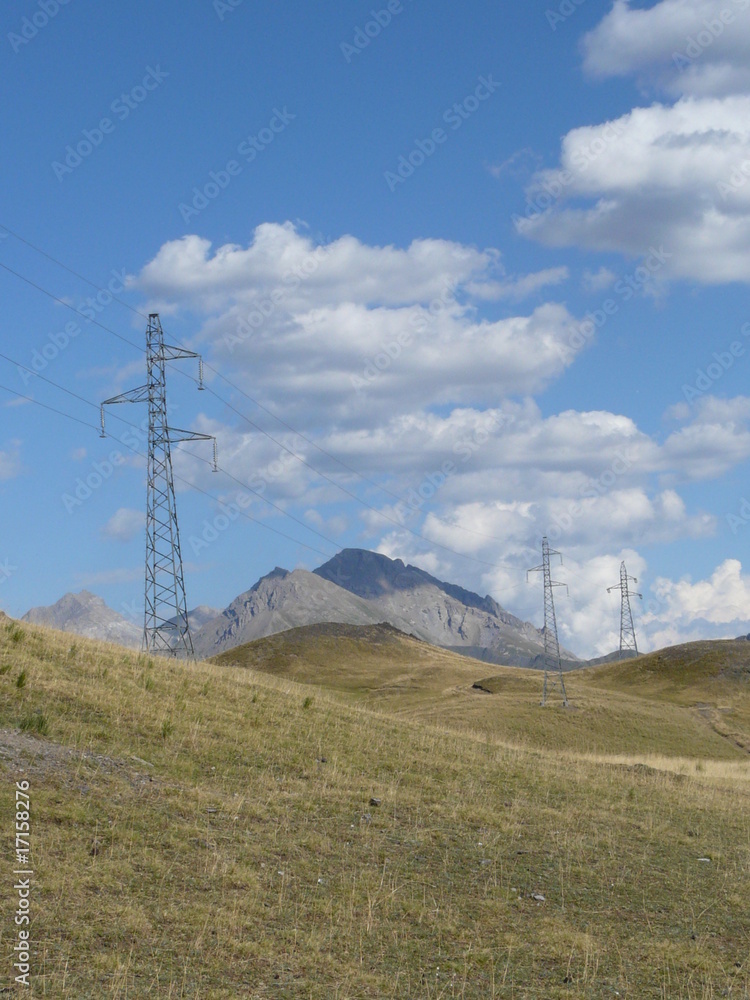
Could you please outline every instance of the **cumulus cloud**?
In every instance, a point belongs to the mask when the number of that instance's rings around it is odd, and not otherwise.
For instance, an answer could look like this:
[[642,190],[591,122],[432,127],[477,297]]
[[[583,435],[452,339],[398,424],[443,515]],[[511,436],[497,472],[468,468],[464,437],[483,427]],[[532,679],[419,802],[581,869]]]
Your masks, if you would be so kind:
[[615,0],[609,13],[583,40],[584,67],[592,78],[634,76],[644,85],[667,94],[674,104],[654,103],[600,124],[592,124],[573,129],[563,139],[558,168],[537,171],[526,189],[529,206],[525,219],[515,219],[518,231],[549,246],[576,246],[592,250],[616,252],[635,258],[647,255],[652,247],[663,248],[668,262],[659,279],[686,278],[709,284],[750,281],[750,75],[747,54],[750,43],[750,0],[661,0],[648,8],[634,7],[630,0]]
[[683,422],[684,426],[667,438],[660,455],[659,466],[662,472],[675,474],[677,478],[696,481],[716,478],[750,458],[750,398],[742,396],[726,400],[707,395],[700,398],[692,410],[679,406],[671,409],[671,416]]
[[482,251],[445,240],[425,239],[413,241],[408,248],[367,246],[348,234],[328,244],[317,244],[288,221],[284,224],[266,223],[258,226],[248,247],[228,243],[211,252],[211,241],[192,234],[166,244],[129,284],[156,298],[178,299],[211,308],[216,304],[239,300],[248,305],[258,302],[273,289],[283,294],[284,310],[293,311],[302,302],[307,309],[350,302],[372,307],[426,304],[474,276],[490,273],[500,260],[497,251]]
[[742,572],[741,561],[727,558],[707,579],[693,583],[690,576],[686,576],[677,581],[659,577],[655,582],[653,589],[662,606],[655,617],[668,619],[674,628],[683,628],[699,622],[722,627],[722,635],[729,636],[737,634],[737,629],[744,625],[745,632],[750,615],[750,578]]
[[537,392],[560,375],[573,358],[567,350],[576,321],[562,304],[542,303],[529,314],[509,315],[493,320],[479,317],[476,302],[505,297],[518,298],[567,278],[567,269],[559,268],[504,280],[497,250],[479,250],[440,240],[417,240],[406,249],[368,246],[349,236],[319,247],[289,224],[258,226],[248,248],[226,245],[212,252],[210,243],[194,235],[165,245],[132,283],[153,299],[205,312],[207,318],[199,338],[219,361],[251,374],[255,392],[285,407],[292,420],[308,423],[311,409],[326,412],[326,423],[367,424],[389,413],[412,412],[417,408],[470,402],[491,405],[506,396]]
[[662,0],[648,9],[634,8],[628,0],[615,0],[613,7],[597,27],[583,39],[584,67],[593,76],[601,78],[636,75],[642,83],[658,86],[676,95],[716,96],[747,91],[750,86],[750,69],[747,65],[747,53],[750,48],[750,4],[745,0]]
[[641,257],[654,248],[663,250],[666,262],[662,277],[689,278],[706,283],[750,281],[750,96],[738,95],[724,98],[682,99],[672,106],[659,104],[637,109],[606,124],[576,128],[564,136],[559,168],[538,173],[528,191],[530,202],[544,191],[557,198],[554,206],[516,221],[518,232],[551,246],[577,246]]

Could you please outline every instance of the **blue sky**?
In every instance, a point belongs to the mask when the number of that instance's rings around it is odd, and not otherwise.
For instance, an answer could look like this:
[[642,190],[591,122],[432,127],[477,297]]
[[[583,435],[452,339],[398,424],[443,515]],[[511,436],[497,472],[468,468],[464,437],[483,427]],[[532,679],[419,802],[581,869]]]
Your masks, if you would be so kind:
[[[623,558],[645,594],[637,619],[643,646],[750,630],[750,588],[744,555],[750,534],[750,395],[746,390],[750,351],[750,74],[746,68],[750,23],[748,0],[665,0],[647,4],[436,2],[292,4],[254,0],[107,7],[78,0],[23,1],[2,13],[4,182],[0,188],[0,352],[0,492],[0,605],[13,615],[86,586],[137,621],[142,603],[144,468],[122,437],[146,416],[137,405],[110,413],[106,442],[97,437],[95,402],[144,382],[145,313],[159,311],[168,339],[201,351],[211,367],[208,393],[196,394],[191,361],[174,365],[169,376],[174,423],[218,436],[222,473],[212,475],[197,444],[175,457],[189,605],[223,606],[276,565],[314,567],[343,546],[373,547],[496,598],[511,611],[540,623],[540,585],[524,582],[545,531],[566,559],[559,573],[571,591],[557,606],[563,640],[579,653],[605,652],[616,642],[618,599],[606,593]],[[251,517],[221,518],[241,501]],[[19,362],[80,397],[18,369]]]

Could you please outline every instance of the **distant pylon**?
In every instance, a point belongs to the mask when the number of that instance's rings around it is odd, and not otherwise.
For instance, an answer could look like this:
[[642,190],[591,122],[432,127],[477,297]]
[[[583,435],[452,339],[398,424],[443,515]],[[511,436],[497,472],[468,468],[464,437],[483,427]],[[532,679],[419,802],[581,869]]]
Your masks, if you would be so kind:
[[567,585],[551,580],[550,556],[555,555],[562,557],[556,550],[550,550],[546,535],[542,542],[543,564],[527,571],[527,580],[531,572],[543,572],[544,582],[544,678],[543,695],[541,705],[545,706],[550,692],[559,686],[563,706],[568,706],[561,661],[553,593],[554,587],[565,586],[567,591]]
[[165,656],[195,658],[188,620],[171,456],[171,444],[192,440],[214,440],[214,471],[216,471],[216,439],[212,436],[168,427],[165,362],[188,358],[199,358],[199,389],[202,389],[202,364],[198,354],[181,348],[166,346],[158,314],[150,314],[147,331],[147,384],[104,401],[101,412],[102,437],[104,435],[104,405],[127,402],[148,402],[149,421],[147,486],[144,651]]
[[623,652],[632,651],[638,656],[636,637],[630,601],[630,597],[634,596],[642,599],[642,594],[629,590],[629,581],[637,582],[637,578],[628,576],[624,560],[620,567],[620,583],[607,589],[608,593],[617,589],[621,590],[621,610],[619,658],[623,659]]

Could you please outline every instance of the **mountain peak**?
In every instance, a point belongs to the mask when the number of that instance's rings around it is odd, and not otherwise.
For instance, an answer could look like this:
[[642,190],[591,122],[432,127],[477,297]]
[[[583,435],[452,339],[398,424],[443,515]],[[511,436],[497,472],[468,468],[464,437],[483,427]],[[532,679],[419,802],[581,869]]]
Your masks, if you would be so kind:
[[200,656],[208,656],[248,641],[288,629],[320,622],[335,622],[362,625],[376,624],[381,618],[377,610],[344,588],[304,569],[297,569],[292,572],[277,567],[238,597],[216,618],[199,629],[193,637],[196,653]]
[[82,590],[77,594],[68,592],[54,604],[47,607],[36,607],[29,610],[23,617],[23,621],[135,648],[140,647],[142,634],[141,628],[107,606],[102,598],[86,590]]
[[543,647],[543,636],[532,624],[522,621],[505,610],[490,596],[483,597],[460,586],[439,580],[420,568],[377,552],[360,549],[344,549],[313,573],[366,600],[382,610],[384,618],[393,622],[396,616],[407,622],[406,630],[429,642],[492,661],[527,665],[536,661]]
[[378,598],[398,592],[413,591],[426,586],[432,586],[471,607],[494,614],[501,609],[489,596],[484,598],[459,586],[443,582],[418,567],[405,563],[400,558],[392,559],[384,554],[362,549],[345,549],[313,572],[366,599]]

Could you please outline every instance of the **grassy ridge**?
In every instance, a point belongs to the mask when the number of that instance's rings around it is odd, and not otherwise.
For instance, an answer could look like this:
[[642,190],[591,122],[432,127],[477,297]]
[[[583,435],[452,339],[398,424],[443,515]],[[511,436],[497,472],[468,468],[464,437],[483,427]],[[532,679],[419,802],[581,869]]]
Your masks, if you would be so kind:
[[[0,762],[3,823],[10,824],[13,781],[22,774],[31,781],[34,869],[34,997],[119,998],[414,998],[670,998],[742,997],[750,990],[749,831],[747,783],[724,780],[745,762],[723,761],[721,781],[706,768],[681,776],[639,765],[609,764],[539,748],[511,749],[495,739],[371,711],[345,697],[245,669],[150,662],[121,650],[37,628],[0,627]],[[0,947],[7,957],[13,945],[11,893],[5,892],[0,909]]]
[[473,732],[517,746],[593,754],[644,754],[732,761],[744,759],[743,746],[750,746],[750,682],[744,682],[746,665],[750,663],[750,643],[704,643],[633,660],[566,673],[566,689],[573,707],[570,712],[538,711],[542,688],[542,673],[526,669],[494,667],[423,643],[387,626],[354,626],[326,624],[293,629],[232,649],[214,659],[218,664],[242,666],[299,682],[320,685],[368,707],[460,731]]

